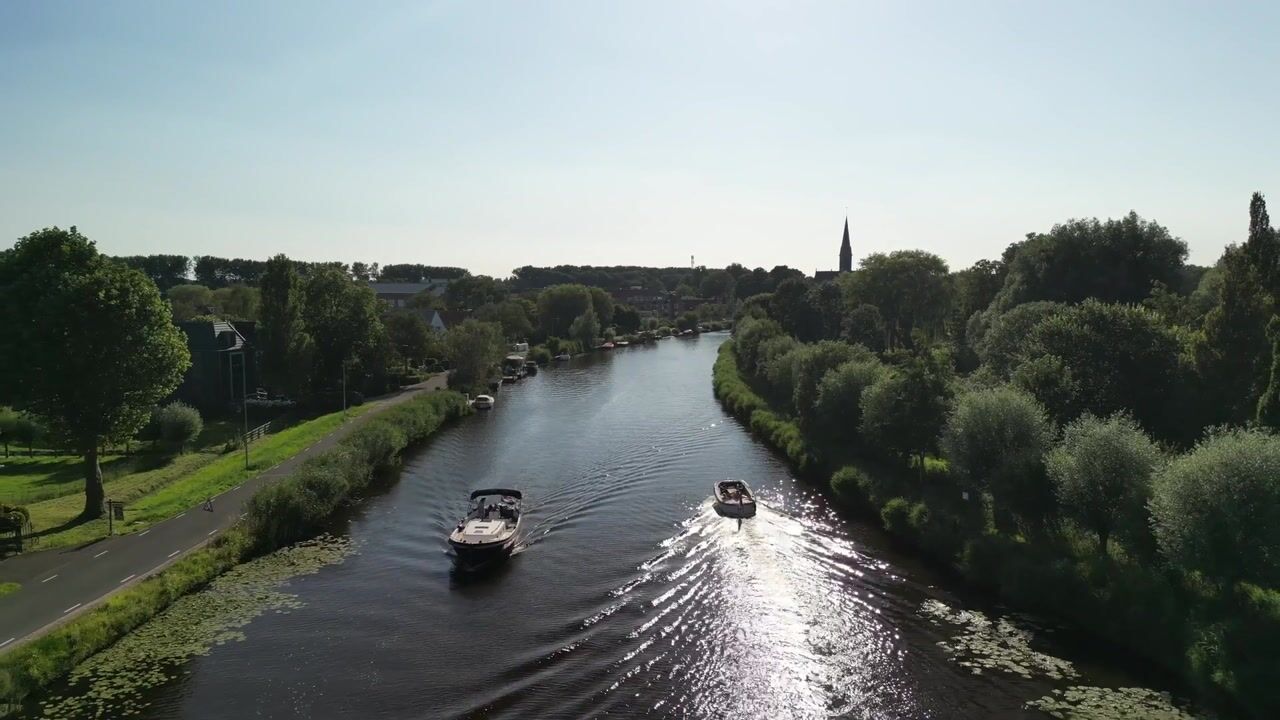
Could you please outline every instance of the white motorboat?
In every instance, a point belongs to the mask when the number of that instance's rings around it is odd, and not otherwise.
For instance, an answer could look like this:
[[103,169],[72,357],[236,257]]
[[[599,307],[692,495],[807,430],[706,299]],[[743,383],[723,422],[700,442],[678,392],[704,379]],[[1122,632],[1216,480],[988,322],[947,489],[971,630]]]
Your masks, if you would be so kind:
[[449,542],[459,561],[468,566],[477,566],[507,556],[515,546],[522,517],[522,493],[518,490],[503,488],[480,489],[471,493],[472,508],[449,535]]
[[756,502],[750,490],[745,482],[734,480],[726,480],[715,483],[714,488],[714,508],[720,516],[740,519],[753,517],[756,512]]
[[554,361],[568,361],[571,359],[571,355],[567,353],[562,353],[553,357]]
[[471,401],[472,407],[476,409],[493,409],[495,402],[494,396],[486,395],[479,395]]

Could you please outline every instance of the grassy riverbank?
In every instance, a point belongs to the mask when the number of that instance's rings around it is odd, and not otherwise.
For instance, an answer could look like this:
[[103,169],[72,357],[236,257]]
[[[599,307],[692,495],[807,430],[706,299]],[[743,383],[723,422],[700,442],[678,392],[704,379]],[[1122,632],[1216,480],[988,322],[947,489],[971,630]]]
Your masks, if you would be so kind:
[[891,535],[947,567],[971,584],[989,591],[1016,606],[1065,621],[1101,641],[1118,646],[1170,672],[1181,675],[1206,695],[1227,698],[1257,718],[1280,716],[1280,688],[1273,681],[1280,673],[1280,594],[1244,584],[1220,588],[1176,569],[1139,562],[1120,553],[1103,554],[1069,533],[1033,538],[998,532],[978,503],[960,501],[944,465],[926,463],[924,470],[886,463],[869,453],[823,439],[818,432],[806,433],[794,419],[774,410],[740,373],[730,340],[722,346],[713,373],[714,390],[721,403],[765,441],[786,455],[806,476],[827,484],[847,509],[876,516]]
[[[106,496],[126,503],[126,522],[113,524],[116,534],[132,532],[170,517],[251,478],[294,455],[336,429],[345,420],[339,411],[292,424],[251,444],[249,466],[246,470],[242,451],[225,452],[225,442],[236,430],[224,423],[212,424],[190,452],[179,454],[139,454],[127,457],[113,455],[102,462]],[[79,517],[83,507],[83,459],[77,456],[9,457],[0,468],[0,504],[26,506],[38,540],[27,549],[42,550],[79,545],[106,536],[109,524],[105,517],[84,521]],[[371,404],[350,408],[346,418],[355,418],[372,408]]]
[[0,657],[0,697],[14,704],[65,676],[77,665],[155,616],[177,599],[200,588],[239,563],[314,535],[335,509],[357,497],[379,470],[392,466],[406,447],[429,436],[450,420],[470,412],[464,397],[454,392],[435,392],[422,395],[370,417],[329,451],[306,462],[295,474],[258,492],[250,502],[248,521],[236,526],[204,548],[189,553],[163,571],[115,595],[95,609]]

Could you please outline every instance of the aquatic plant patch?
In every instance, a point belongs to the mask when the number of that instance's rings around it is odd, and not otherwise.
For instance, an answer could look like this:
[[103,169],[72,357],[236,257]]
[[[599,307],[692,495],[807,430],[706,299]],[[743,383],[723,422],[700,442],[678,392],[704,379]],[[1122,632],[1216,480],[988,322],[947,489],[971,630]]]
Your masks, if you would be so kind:
[[1026,708],[1038,710],[1060,720],[1120,720],[1138,718],[1146,720],[1196,720],[1196,716],[1179,707],[1168,693],[1161,693],[1142,688],[1105,688],[1081,686],[1075,686],[1064,689],[1054,690],[1051,695],[1026,703]]
[[960,632],[949,640],[937,644],[953,661],[977,674],[987,671],[999,671],[1017,675],[1025,679],[1039,676],[1057,680],[1077,677],[1077,672],[1069,661],[1039,652],[1030,647],[1031,633],[1005,618],[991,619],[979,611],[955,609],[935,599],[930,599],[921,604],[920,613],[936,625],[950,625],[960,628]]
[[323,536],[273,552],[227,571],[199,592],[179,598],[162,613],[75,668],[69,676],[65,690],[42,702],[41,715],[48,718],[116,718],[140,707],[144,692],[179,677],[182,664],[191,658],[208,654],[217,646],[244,639],[242,628],[267,611],[284,612],[304,606],[297,596],[285,590],[289,581],[341,562],[353,551],[350,539]]

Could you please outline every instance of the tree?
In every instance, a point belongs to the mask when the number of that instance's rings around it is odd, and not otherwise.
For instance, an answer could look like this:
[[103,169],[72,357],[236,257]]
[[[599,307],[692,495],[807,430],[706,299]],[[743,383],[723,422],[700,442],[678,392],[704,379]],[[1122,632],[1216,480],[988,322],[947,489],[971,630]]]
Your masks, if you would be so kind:
[[873,305],[864,303],[857,306],[844,317],[841,322],[841,337],[850,343],[862,345],[874,351],[879,352],[885,350],[885,325],[878,308]]
[[282,253],[267,261],[260,288],[261,296],[259,342],[262,352],[262,374],[268,387],[292,395],[307,387],[311,376],[314,346],[306,331],[303,316],[303,295],[300,281],[293,263]]
[[718,299],[725,302],[732,297],[735,283],[735,277],[725,270],[714,270],[707,273],[700,283],[698,290],[701,297]]
[[1243,249],[1259,280],[1274,302],[1280,298],[1280,235],[1271,227],[1264,197],[1261,193],[1256,192],[1251,196],[1249,233]]
[[1042,461],[1053,440],[1053,428],[1043,407],[1029,394],[1008,386],[964,393],[947,419],[941,440],[941,448],[953,473],[970,488],[990,494],[997,526],[1007,533],[1014,529],[1011,518],[1018,518],[1029,528],[1039,528],[1053,507],[1053,491],[1044,475]]
[[418,282],[424,279],[442,279],[453,280],[468,276],[469,272],[465,269],[454,267],[446,267],[407,263],[385,265],[380,269],[379,280],[386,282]]
[[1030,329],[1067,306],[1060,303],[1044,301],[1033,301],[1016,306],[1003,313],[993,309],[979,316],[975,325],[981,326],[970,330],[968,337],[980,360],[1000,376],[1007,377],[1020,360]]
[[1146,506],[1151,494],[1152,479],[1163,460],[1162,452],[1132,419],[1122,414],[1103,419],[1087,415],[1066,426],[1061,443],[1046,456],[1046,468],[1060,505],[1065,515],[1097,535],[1101,552],[1106,555],[1109,538],[1118,533],[1128,538],[1130,547],[1145,545],[1144,538],[1149,535]]
[[1130,212],[1127,216],[1102,222],[1096,219],[1077,219],[1055,226],[1046,234],[1032,234],[1012,252],[1003,286],[993,301],[993,308],[1004,311],[1023,303],[1039,300],[1073,303],[1090,298],[1112,303],[1139,303],[1147,296],[1154,282],[1159,281],[1168,286],[1178,286],[1187,248],[1184,242],[1171,236],[1166,228]]
[[152,405],[176,389],[190,363],[184,335],[171,323],[169,306],[162,300],[154,283],[140,272],[106,259],[98,253],[93,243],[72,227],[68,232],[54,227],[29,234],[0,256],[0,318],[7,330],[0,334],[0,356],[15,361],[0,363],[0,384],[18,409],[30,411],[49,422],[52,430],[65,439],[85,458],[85,518],[101,515],[104,496],[98,454],[103,439],[131,437],[146,422]]
[[1273,316],[1267,327],[1267,335],[1272,344],[1272,363],[1269,383],[1266,390],[1259,399],[1255,421],[1260,425],[1275,429],[1280,427],[1280,316]]
[[593,308],[597,316],[602,327],[607,327],[612,325],[614,318],[615,306],[612,296],[604,290],[594,286],[589,288]]
[[378,262],[371,265],[361,261],[356,261],[351,264],[351,274],[353,279],[362,282],[368,282],[376,279],[379,273]]
[[498,324],[468,319],[446,331],[445,338],[446,355],[452,369],[449,380],[450,386],[461,390],[470,391],[482,388],[495,364],[502,360],[506,347]]
[[579,343],[584,350],[594,347],[596,339],[601,334],[601,325],[594,310],[588,306],[586,311],[573,320],[568,330],[568,335]]
[[537,301],[541,330],[549,336],[566,337],[571,336],[570,325],[579,317],[592,307],[592,296],[586,286],[578,284],[562,284],[548,287],[539,293]]
[[[1023,357],[1027,360],[1049,355],[1058,358],[1074,383],[1077,391],[1077,410],[1103,416],[1130,410],[1136,420],[1158,437],[1176,439],[1185,431],[1185,420],[1175,411],[1183,378],[1182,347],[1175,333],[1152,312],[1139,306],[1109,304],[1090,299],[1080,304],[1064,308],[1033,326],[1024,343]],[[1057,417],[1070,417],[1064,408],[1051,406],[1052,397],[1037,397]]]
[[525,301],[518,299],[513,299],[484,305],[476,309],[475,316],[479,320],[498,323],[501,327],[505,338],[512,342],[519,341],[529,338],[534,330]]
[[212,300],[220,315],[229,320],[241,320],[254,321],[258,320],[260,304],[260,293],[258,289],[241,284],[235,284],[212,291]]
[[142,272],[150,278],[157,286],[161,292],[165,292],[173,286],[186,283],[191,266],[191,258],[184,255],[175,255],[158,254],[154,255],[118,257],[112,259]]
[[842,440],[851,441],[857,439],[862,416],[862,396],[866,389],[886,378],[889,370],[874,356],[846,361],[825,374],[818,386],[814,413],[818,422],[829,433]]
[[172,317],[175,322],[185,322],[197,316],[206,314],[214,308],[213,295],[209,288],[202,285],[192,284],[182,284],[173,286],[166,293],[172,309]]
[[451,280],[445,290],[444,297],[445,303],[449,309],[458,310],[473,310],[487,304],[501,302],[507,298],[508,292],[503,284],[491,277],[483,276],[466,276]]
[[946,418],[952,396],[950,367],[945,358],[933,355],[926,357],[913,357],[882,380],[867,388],[862,397],[861,433],[867,440],[907,459],[917,458],[923,472],[923,458],[933,449]]
[[386,314],[383,320],[389,340],[398,355],[407,362],[420,364],[428,357],[433,344],[432,333],[421,316],[414,312],[400,311],[393,311]]
[[1150,508],[1158,547],[1170,562],[1187,570],[1197,571],[1226,587],[1243,580],[1265,587],[1280,587],[1280,438],[1266,431],[1234,429],[1212,433],[1187,454],[1177,457],[1156,474]]
[[346,376],[349,384],[353,369],[358,376],[373,372],[379,363],[380,342],[385,338],[385,329],[381,322],[378,302],[371,288],[351,280],[347,273],[337,268],[325,267],[310,273],[303,285],[303,318],[307,334],[314,342],[313,380],[321,387],[337,387]]
[[855,346],[839,341],[822,341],[817,343],[803,346],[799,354],[795,371],[792,405],[801,422],[808,424],[815,420],[815,406],[818,396],[818,385],[829,371],[842,364],[855,359],[869,359],[874,357],[866,348]]
[[849,307],[865,304],[875,305],[883,317],[886,328],[886,348],[891,349],[914,347],[913,333],[918,329],[930,336],[942,331],[950,305],[950,289],[949,272],[945,261],[933,254],[916,250],[904,250],[887,254],[875,253],[863,259],[858,270],[839,278]]
[[740,367],[748,374],[754,374],[757,369],[758,352],[762,343],[770,338],[783,335],[784,331],[778,323],[770,319],[746,318],[737,324],[734,331],[734,351]]
[[774,317],[788,333],[803,342],[812,342],[824,338],[824,319],[820,311],[812,302],[809,284],[802,278],[789,278],[779,283],[771,298],[770,307],[770,316]]
[[619,305],[615,310],[614,317],[614,321],[619,331],[623,333],[630,334],[634,333],[640,330],[642,321],[639,312],[633,307],[629,305]]
[[682,331],[697,329],[699,321],[699,314],[695,311],[691,310],[682,314],[676,321],[677,328]]
[[1193,350],[1197,372],[1205,386],[1205,393],[1209,399],[1203,424],[1242,423],[1255,415],[1258,400],[1269,381],[1270,345],[1266,336],[1266,326],[1276,309],[1275,303],[1265,290],[1257,273],[1240,247],[1228,247],[1221,259],[1222,274],[1216,304],[1205,316],[1203,331],[1196,339]]

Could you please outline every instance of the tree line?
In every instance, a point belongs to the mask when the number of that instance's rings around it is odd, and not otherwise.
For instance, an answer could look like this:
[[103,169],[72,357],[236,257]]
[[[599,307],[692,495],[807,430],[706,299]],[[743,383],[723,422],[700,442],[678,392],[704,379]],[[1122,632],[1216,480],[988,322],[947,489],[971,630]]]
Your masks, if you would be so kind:
[[795,278],[741,303],[731,351],[737,374],[788,421],[752,417],[752,427],[793,444],[792,455],[814,454],[843,469],[831,479],[836,493],[870,503],[889,529],[1009,595],[1096,626],[1215,690],[1227,691],[1263,717],[1280,710],[1274,642],[1280,638],[1280,339],[1280,242],[1259,193],[1251,199],[1249,234],[1208,269],[1186,265],[1187,246],[1158,224],[1131,213],[1115,220],[1071,220],[1011,245],[1002,256],[953,273],[941,258],[919,250],[870,255],[857,270],[823,284]]

